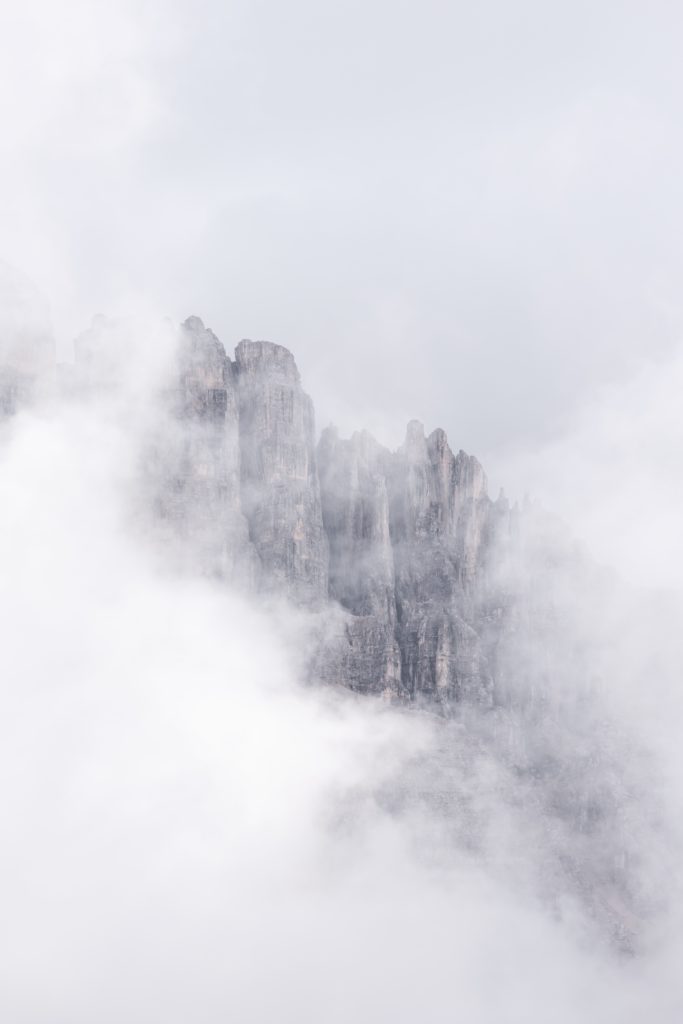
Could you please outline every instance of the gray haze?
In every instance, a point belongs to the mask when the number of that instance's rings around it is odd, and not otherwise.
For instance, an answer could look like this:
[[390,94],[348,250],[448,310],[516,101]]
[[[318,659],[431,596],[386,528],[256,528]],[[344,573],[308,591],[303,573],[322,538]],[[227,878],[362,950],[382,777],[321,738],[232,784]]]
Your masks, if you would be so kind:
[[[107,329],[114,353],[94,391],[37,400],[4,421],[0,433],[0,616],[4,629],[0,755],[0,896],[6,925],[0,937],[0,1004],[4,1018],[20,1022],[216,1021],[422,1021],[439,1024],[461,1017],[479,1023],[638,1024],[647,1014],[661,1024],[680,1021],[681,877],[680,641],[672,605],[614,587],[586,589],[571,558],[560,575],[550,567],[565,560],[564,540],[550,541],[522,579],[542,616],[548,597],[559,611],[561,630],[540,630],[540,649],[523,627],[512,653],[522,671],[508,713],[464,703],[449,721],[327,686],[302,686],[311,643],[311,615],[261,595],[258,604],[194,572],[176,572],[166,543],[151,543],[134,511],[146,497],[140,459],[160,426],[153,396],[168,382],[168,327]],[[605,916],[625,922],[638,941],[623,948],[600,923]]]
[[358,3],[268,2],[97,2],[29,0],[23,5],[1,5],[0,74],[3,96],[0,219],[3,256],[26,271],[50,300],[62,356],[95,311],[115,314],[155,310],[179,319],[198,312],[230,348],[243,336],[268,338],[293,348],[317,405],[321,427],[331,418],[345,431],[364,425],[395,445],[412,415],[446,429],[453,444],[485,457],[518,442],[531,446],[562,431],[597,386],[632,374],[641,359],[664,359],[680,336],[683,218],[680,201],[683,71],[678,54],[683,18],[679,4],[615,2]]
[[[0,9],[0,259],[16,268],[0,274],[0,329],[41,336],[50,315],[61,360],[95,313],[148,316],[157,328],[122,327],[123,392],[91,404],[42,396],[0,428],[0,619],[3,625],[0,862],[0,1008],[17,1024],[290,1020],[576,1024],[678,1024],[681,1018],[681,642],[681,238],[681,10],[674,3],[260,3],[31,0]],[[478,457],[514,500],[530,489],[566,520],[592,557],[629,581],[587,591],[562,576],[553,595],[567,623],[540,651],[519,649],[548,679],[537,695],[545,710],[536,723],[468,712],[441,729],[432,718],[301,682],[311,626],[299,610],[246,598],[203,578],[178,574],[132,526],[141,451],[158,426],[148,396],[165,381],[162,315],[175,322],[199,313],[230,351],[241,337],[269,338],[293,349],[322,428],[333,419],[344,436],[364,426],[395,448],[414,416]],[[586,880],[612,863],[616,843],[631,904],[609,888],[601,894],[617,917],[643,911],[633,958],[619,953],[586,911]],[[511,769],[519,752],[549,770],[522,781]],[[611,807],[602,832],[589,830],[592,798]],[[543,571],[521,581],[546,598]]]

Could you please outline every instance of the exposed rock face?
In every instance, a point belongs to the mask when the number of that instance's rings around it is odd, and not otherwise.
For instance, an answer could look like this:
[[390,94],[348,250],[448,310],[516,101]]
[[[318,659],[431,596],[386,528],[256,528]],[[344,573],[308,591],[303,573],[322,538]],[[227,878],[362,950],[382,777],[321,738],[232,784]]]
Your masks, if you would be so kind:
[[95,394],[125,405],[125,415],[138,417],[138,435],[144,438],[138,489],[161,525],[162,543],[167,543],[175,561],[253,590],[289,598],[298,605],[319,608],[328,601],[328,546],[323,526],[319,483],[316,466],[313,404],[302,388],[294,358],[286,348],[266,342],[241,341],[232,362],[218,338],[196,316],[189,317],[178,330],[162,323],[155,340],[133,325],[98,316],[75,342],[76,369],[63,385],[71,392],[85,396]]
[[[442,430],[426,436],[419,422],[409,424],[405,443],[393,454],[364,432],[342,441],[333,429],[324,431],[316,451],[313,403],[303,389],[294,357],[286,348],[266,342],[240,341],[232,361],[216,335],[194,316],[176,330],[166,323],[154,344],[127,323],[96,317],[90,328],[75,340],[76,364],[67,387],[76,394],[104,396],[136,419],[143,442],[139,471],[140,493],[162,527],[162,541],[176,560],[260,593],[286,597],[299,606],[324,611],[325,640],[312,665],[315,676],[359,691],[381,693],[398,700],[437,703],[445,710],[459,700],[490,704],[497,639],[498,594],[487,585],[487,566],[496,536],[510,527],[508,503],[491,503],[480,464],[462,452],[453,455]],[[160,346],[168,350],[165,360],[155,363],[152,354]]]
[[491,504],[487,496],[485,476],[477,460],[461,452],[454,457],[443,430],[436,430],[426,439],[422,425],[415,421],[409,424],[406,439],[396,457],[391,480],[392,533],[395,549],[397,598],[399,609],[399,640],[403,656],[401,685],[408,696],[423,694],[445,703],[465,697],[486,702],[490,700],[491,679],[473,623],[476,589]]
[[[493,692],[492,668],[499,636],[499,592],[489,586],[487,568],[497,537],[510,529],[510,511],[506,502],[491,503],[481,465],[462,451],[454,456],[441,429],[426,437],[421,423],[410,422],[404,444],[393,454],[364,431],[342,441],[333,429],[324,430],[316,452],[313,404],[302,388],[295,360],[287,349],[265,341],[240,341],[232,362],[220,341],[196,316],[187,319],[176,336],[173,372],[158,385],[161,413],[145,450],[143,483],[174,548],[190,565],[266,594],[283,596],[300,606],[325,611],[324,641],[311,663],[314,676],[361,691],[384,694],[396,700],[439,705],[445,711],[459,701],[491,704]],[[114,325],[99,317],[76,342],[77,366],[88,387],[105,388],[117,380],[119,353],[127,344]]]
[[320,491],[316,465],[314,413],[311,399],[302,389],[298,370],[292,354],[284,347],[267,342],[243,340],[237,347],[235,367],[239,402],[242,502],[249,524],[249,532],[261,566],[260,585],[262,589],[283,593],[296,602],[305,606],[320,607],[328,597],[328,545],[323,527]]
[[[494,695],[494,672],[505,604],[498,580],[492,583],[491,563],[499,570],[501,539],[510,534],[512,516],[506,500],[489,500],[485,475],[476,458],[452,452],[442,429],[427,436],[419,422],[410,422],[404,444],[393,454],[364,432],[343,441],[331,427],[324,431],[316,450],[313,403],[303,389],[294,357],[286,348],[268,342],[243,340],[231,361],[219,339],[195,316],[173,333],[171,369],[160,376],[141,363],[149,379],[137,384],[138,408],[154,408],[143,457],[142,484],[177,556],[206,573],[324,612],[323,642],[311,662],[315,677],[397,700],[438,705],[445,711],[460,701],[490,705]],[[139,357],[140,339],[101,317],[76,341],[76,377],[84,388],[110,392],[120,377],[121,361]]]
[[[646,916],[652,897],[635,887],[628,865],[643,853],[634,835],[653,826],[638,816],[638,766],[631,748],[617,736],[605,739],[590,681],[602,654],[583,611],[585,594],[610,607],[612,590],[599,574],[582,566],[571,545],[544,531],[548,521],[535,522],[533,511],[512,509],[503,495],[491,502],[482,466],[462,451],[454,454],[442,429],[426,435],[420,422],[410,422],[403,445],[392,453],[363,431],[344,441],[331,427],[323,432],[316,450],[313,407],[289,350],[267,342],[241,341],[232,361],[216,336],[193,316],[177,330],[166,323],[156,344],[123,324],[100,317],[76,341],[76,365],[62,383],[71,396],[105,398],[92,404],[93,413],[128,423],[136,492],[165,558],[263,594],[283,596],[299,606],[312,609],[320,642],[310,658],[312,678],[440,711],[442,730],[437,748],[384,795],[393,807],[436,809],[452,832],[457,849],[488,848],[488,789],[470,785],[484,750],[510,805],[542,809],[543,830],[533,832],[535,813],[515,819],[530,828],[528,842],[541,847],[544,885],[577,893],[625,948],[630,948],[639,913]],[[0,414],[14,412],[50,363],[42,334],[28,352],[9,334],[0,340]],[[611,649],[623,642],[620,628]]]
[[462,699],[490,702],[492,680],[473,624],[476,583],[491,510],[484,474],[476,460],[461,453],[454,457],[441,430],[426,438],[421,423],[410,422],[404,445],[393,455],[366,434],[357,434],[348,442],[340,442],[332,432],[325,432],[318,447],[326,529],[331,542],[330,593],[354,616],[346,624],[345,641],[339,642],[333,665],[343,681],[355,688],[388,691],[401,698],[436,701],[444,705]]
[[178,532],[190,545],[204,570],[217,576],[253,581],[255,558],[249,544],[248,523],[242,511],[240,473],[239,407],[235,369],[222,344],[198,317],[190,317],[180,327],[177,349],[178,388],[171,396],[170,408],[171,420],[167,437],[156,449],[168,460],[163,472],[165,486],[160,489],[160,509],[163,516],[172,520]]
[[398,694],[401,688],[401,654],[396,634],[397,618],[394,559],[390,532],[387,469],[391,455],[366,432],[354,434],[349,441],[341,441],[334,429],[328,428],[322,435],[318,449],[324,524],[330,547],[329,595],[345,609],[340,631],[321,670],[323,675],[358,690]]

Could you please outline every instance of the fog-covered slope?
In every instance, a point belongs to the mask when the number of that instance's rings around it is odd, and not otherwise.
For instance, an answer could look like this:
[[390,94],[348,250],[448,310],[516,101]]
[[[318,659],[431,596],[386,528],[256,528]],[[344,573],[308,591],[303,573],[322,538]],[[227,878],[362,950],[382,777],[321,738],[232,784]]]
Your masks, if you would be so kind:
[[[293,354],[279,344],[241,340],[232,357],[199,318],[191,317],[177,330],[167,323],[148,328],[98,317],[75,342],[75,364],[51,370],[36,366],[22,394],[5,409],[6,437],[16,412],[52,407],[61,416],[75,409],[87,424],[111,424],[125,441],[125,468],[120,485],[130,529],[169,579],[208,579],[297,621],[299,671],[308,683],[376,698],[403,715],[417,711],[433,724],[430,743],[416,758],[402,758],[380,785],[367,781],[343,799],[346,827],[355,828],[368,799],[402,821],[416,814],[438,838],[419,857],[449,862],[464,852],[496,868],[559,913],[565,900],[575,901],[616,948],[633,951],[665,905],[670,876],[671,825],[660,806],[657,764],[606,693],[620,673],[631,686],[641,684],[619,653],[625,631],[636,637],[643,620],[638,600],[584,554],[561,523],[526,500],[522,508],[488,494],[486,476],[476,457],[452,450],[444,433],[411,421],[403,445],[391,452],[363,431],[343,440],[331,426],[316,440],[313,403],[304,390]],[[650,622],[642,645],[654,642]]]

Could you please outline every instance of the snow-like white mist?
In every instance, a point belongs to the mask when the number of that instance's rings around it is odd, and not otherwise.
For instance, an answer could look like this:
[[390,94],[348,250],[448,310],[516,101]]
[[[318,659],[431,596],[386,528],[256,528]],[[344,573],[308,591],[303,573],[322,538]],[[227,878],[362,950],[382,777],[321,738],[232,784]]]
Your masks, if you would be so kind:
[[[50,299],[51,309],[22,274],[0,264],[0,1020],[9,1024],[463,1022],[478,1024],[680,1024],[682,943],[683,631],[681,504],[683,270],[681,5],[490,0],[486,4],[221,0],[24,0],[0,5],[0,257],[19,263]],[[304,671],[316,618],[208,580],[150,514],[154,496],[148,457],[168,444],[168,466],[181,448],[153,397],[168,384],[169,324],[104,326],[117,353],[84,395],[72,366],[29,396],[21,387],[71,353],[71,338],[98,308],[114,316],[201,313],[226,343],[248,333],[292,346],[321,418],[396,445],[408,419],[416,416],[474,454],[514,501],[528,491],[565,522],[530,507],[519,552],[500,552],[497,583],[522,598],[500,656],[504,679],[495,709],[456,707],[451,721],[318,685]]]
[[[280,606],[256,606],[227,588],[165,567],[139,515],[139,457],[151,420],[144,374],[160,375],[166,334],[160,329],[155,347],[131,328],[124,331],[132,385],[115,395],[46,403],[7,422],[0,441],[0,613],[3,625],[0,893],[4,924],[0,941],[0,1009],[4,1020],[22,1022],[324,1021],[631,1022],[648,1015],[663,1024],[680,1020],[675,818],[683,774],[674,754],[683,719],[679,696],[669,690],[679,663],[671,605],[654,608],[643,593],[602,608],[602,591],[564,594],[568,628],[599,650],[600,704],[582,705],[567,667],[569,647],[542,652],[550,671],[550,713],[525,741],[555,748],[554,788],[519,779],[495,750],[521,741],[480,711],[451,724],[302,682],[301,657],[310,627],[305,616]],[[610,822],[628,838],[623,872],[643,911],[634,955],[620,953],[583,896],[581,870],[601,881],[599,858],[611,855],[608,836],[591,837],[553,806],[566,798],[584,800],[587,782],[617,800]],[[615,893],[600,898],[617,917],[628,917]]]

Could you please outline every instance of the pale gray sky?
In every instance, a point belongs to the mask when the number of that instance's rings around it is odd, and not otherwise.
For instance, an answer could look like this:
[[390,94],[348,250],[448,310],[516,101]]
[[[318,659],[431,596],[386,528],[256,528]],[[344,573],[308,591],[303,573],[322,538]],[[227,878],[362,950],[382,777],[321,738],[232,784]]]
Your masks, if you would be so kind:
[[30,0],[0,9],[0,217],[1,257],[26,271],[49,298],[62,355],[93,313],[156,312],[178,319],[195,312],[214,328],[229,349],[243,336],[271,338],[293,348],[318,409],[319,426],[333,418],[343,431],[367,425],[388,442],[399,442],[404,422],[413,415],[446,429],[453,444],[490,459],[509,444],[533,446],[554,438],[604,383],[631,375],[641,357],[666,359],[681,335],[683,120],[682,8],[677,2],[458,2],[214,0],[133,3],[128,0]]
[[[93,314],[200,315],[231,349],[242,336],[269,338],[293,348],[322,424],[333,417],[344,432],[365,425],[393,445],[415,415],[482,459],[495,484],[536,491],[598,555],[636,582],[680,591],[683,423],[682,276],[683,4],[653,0],[450,0],[343,0],[0,0],[0,259],[24,271],[49,301],[62,359]],[[299,687],[299,656],[308,641],[302,620],[252,607],[208,582],[160,577],[127,525],[132,424],[76,406],[13,420],[0,475],[0,619],[4,625],[0,751],[2,791],[0,985],[3,1020],[76,1022],[333,1020],[466,1021],[680,1022],[681,912],[672,844],[671,912],[643,957],[622,968],[584,935],[573,903],[558,898],[560,925],[543,913],[526,877],[554,885],[536,848],[548,825],[510,791],[482,746],[455,788],[487,821],[483,859],[440,860],[440,831],[414,807],[404,819],[372,798],[415,754],[431,754],[430,723]],[[645,601],[634,635],[616,634],[622,613],[588,595],[580,610],[609,641],[596,665],[613,717],[596,720],[609,752],[612,735],[626,737],[653,820],[678,821],[683,771],[678,605]],[[560,703],[554,730],[566,713],[580,762],[588,748]],[[566,648],[543,652],[549,676]],[[596,793],[612,761],[596,761]],[[661,854],[644,834],[645,865]]]

